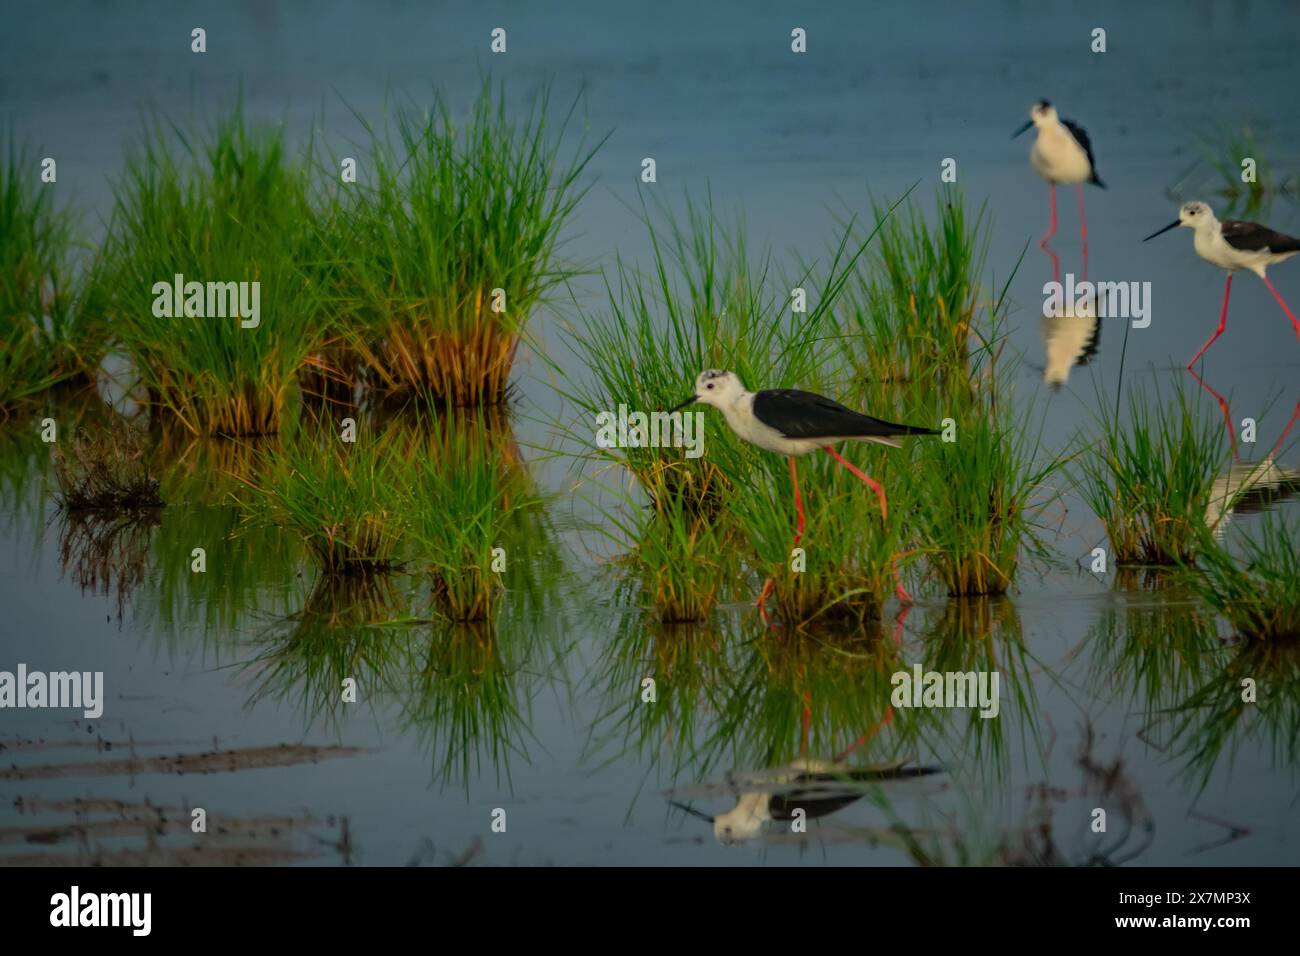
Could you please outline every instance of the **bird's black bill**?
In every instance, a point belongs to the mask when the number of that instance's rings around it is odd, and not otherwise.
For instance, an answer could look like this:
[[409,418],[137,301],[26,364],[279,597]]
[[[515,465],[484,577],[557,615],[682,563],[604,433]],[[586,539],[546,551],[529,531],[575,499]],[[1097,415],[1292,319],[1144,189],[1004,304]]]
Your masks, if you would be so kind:
[[1180,225],[1180,220],[1175,220],[1174,222],[1160,229],[1148,236],[1143,240],[1144,242],[1156,237]]
[[680,410],[694,403],[698,400],[698,397],[693,395],[688,399],[675,406],[667,412],[671,414]]
[[682,810],[691,815],[712,823],[714,822],[714,817],[706,814],[688,805],[675,801],[669,801],[670,805],[674,807]]
[[1013,139],[1021,135],[1030,129],[1034,124],[1033,119],[1030,119],[1021,127],[1016,130],[1012,135]]

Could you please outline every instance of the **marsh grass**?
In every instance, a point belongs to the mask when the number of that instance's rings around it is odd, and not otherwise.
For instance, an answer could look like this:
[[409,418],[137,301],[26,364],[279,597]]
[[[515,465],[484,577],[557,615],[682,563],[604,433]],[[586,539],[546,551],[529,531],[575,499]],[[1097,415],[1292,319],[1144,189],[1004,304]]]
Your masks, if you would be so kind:
[[419,563],[432,579],[435,604],[445,616],[456,622],[492,621],[504,585],[500,562],[510,568],[511,535],[521,527],[521,516],[536,512],[542,504],[525,471],[483,450],[491,446],[485,417],[480,411],[463,418],[431,416],[426,423],[432,440],[441,449],[438,454],[425,456],[414,462],[410,485],[411,533]]
[[1034,426],[1032,408],[1016,404],[1009,387],[990,383],[975,390],[970,399],[944,404],[936,414],[951,418],[955,426],[954,442],[935,437],[919,439],[914,467],[905,474],[914,487],[909,494],[919,505],[910,520],[929,568],[951,596],[1003,594],[1011,587],[1023,557],[1046,558],[1042,512],[1064,491],[1058,480],[1067,460],[1043,447],[1042,419]]
[[981,310],[981,280],[987,256],[991,225],[985,206],[971,215],[959,193],[936,196],[934,221],[931,225],[917,203],[910,201],[899,211],[873,200],[877,232],[871,255],[860,262],[837,311],[847,350],[861,380],[883,382],[909,382],[925,380],[932,384],[965,386],[971,338]]
[[284,438],[276,448],[266,449],[266,461],[257,480],[246,485],[251,493],[240,495],[245,519],[298,532],[318,567],[327,574],[360,574],[389,570],[400,562],[399,549],[408,526],[405,475],[392,459],[382,454],[373,442],[344,442],[329,429],[314,433],[306,431]]
[[71,440],[58,444],[53,453],[53,469],[59,489],[57,497],[60,507],[67,513],[94,510],[115,511],[162,507],[165,503],[160,493],[160,482],[153,474],[149,458],[148,438],[139,430],[119,418],[102,427],[83,427]]
[[[328,278],[307,187],[306,163],[289,155],[283,128],[255,128],[246,120],[241,101],[204,133],[194,134],[152,115],[137,145],[127,156],[125,173],[115,187],[115,205],[94,280],[99,301],[111,315],[116,344],[128,355],[152,403],[193,433],[243,436],[277,432],[298,371],[313,356],[324,333],[322,292]],[[154,283],[171,283],[178,273],[189,283],[260,283],[260,325],[244,328],[237,316],[156,316]],[[217,296],[205,294],[205,307],[217,305]]]
[[1197,550],[1197,566],[1185,565],[1179,568],[1182,583],[1198,595],[1206,604],[1230,623],[1236,633],[1250,640],[1287,643],[1300,641],[1300,534],[1294,524],[1276,512],[1264,512],[1254,534],[1240,536],[1236,555],[1207,529],[1203,529]]
[[1130,391],[1126,421],[1110,409],[1109,403],[1102,400],[1099,420],[1100,436],[1079,454],[1079,482],[1083,496],[1104,525],[1115,563],[1168,565],[1192,562],[1201,543],[1214,482],[1227,460],[1221,429],[1211,420],[1198,415],[1180,378],[1172,401],[1155,404],[1138,391]]
[[734,555],[727,529],[696,514],[680,496],[664,495],[658,508],[639,510],[639,527],[628,531],[636,540],[635,550],[624,559],[643,582],[642,603],[648,603],[661,624],[677,624],[707,621],[717,603],[724,584],[736,574]]
[[325,218],[339,266],[338,308],[346,318],[347,343],[367,369],[371,383],[390,393],[428,392],[440,403],[461,406],[503,403],[522,332],[538,302],[572,273],[558,263],[560,232],[587,189],[578,182],[599,145],[580,143],[570,159],[562,156],[562,145],[578,104],[577,99],[556,127],[545,90],[521,121],[508,114],[503,93],[485,81],[462,127],[455,123],[449,103],[436,96],[430,109],[398,108],[391,134],[357,115],[369,135],[371,171],[364,182],[337,196]]
[[79,291],[72,280],[71,255],[76,236],[70,210],[55,206],[56,185],[41,183],[38,153],[18,144],[11,129],[0,137],[0,344],[0,421],[19,404],[80,371],[93,368],[96,361],[85,323],[78,312]]
[[[798,545],[803,555],[792,553],[791,545],[797,524],[788,466],[779,456],[769,455],[751,479],[745,495],[737,496],[732,512],[742,538],[751,542],[752,565],[760,576],[773,579],[772,601],[782,623],[793,629],[818,621],[858,628],[879,618],[885,600],[893,586],[892,561],[901,548],[899,515],[909,511],[908,500],[891,496],[895,489],[885,486],[891,497],[890,520],[882,521],[877,495],[828,456],[818,455],[800,458],[798,472],[806,520],[805,531]],[[881,482],[883,469],[866,463],[900,451],[848,446],[841,454]],[[804,569],[795,569],[801,557]]]

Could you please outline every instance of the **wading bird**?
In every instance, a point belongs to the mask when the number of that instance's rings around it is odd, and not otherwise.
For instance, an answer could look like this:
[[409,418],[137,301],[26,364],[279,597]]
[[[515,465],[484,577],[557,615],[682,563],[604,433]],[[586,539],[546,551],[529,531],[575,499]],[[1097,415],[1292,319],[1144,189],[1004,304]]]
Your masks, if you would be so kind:
[[1029,120],[1012,135],[1014,139],[1033,127],[1037,128],[1036,140],[1030,154],[1030,165],[1049,185],[1050,222],[1048,231],[1040,241],[1040,247],[1044,249],[1057,230],[1056,184],[1077,186],[1081,231],[1086,273],[1087,247],[1087,230],[1083,186],[1087,182],[1105,189],[1105,185],[1098,176],[1089,136],[1084,129],[1071,121],[1060,118],[1055,108],[1047,100],[1040,100],[1031,107]]
[[1189,370],[1225,330],[1231,286],[1234,272],[1239,269],[1250,269],[1261,278],[1291,322],[1300,339],[1300,323],[1266,275],[1266,268],[1300,252],[1300,240],[1255,223],[1229,220],[1220,223],[1207,203],[1195,201],[1182,205],[1177,220],[1146,237],[1145,242],[1179,226],[1186,226],[1194,230],[1193,246],[1200,258],[1228,271],[1220,320],[1216,331],[1187,364]]
[[[730,428],[743,440],[788,457],[797,517],[797,529],[792,549],[801,539],[806,524],[794,457],[822,449],[872,489],[880,500],[882,519],[887,519],[887,499],[882,487],[836,452],[831,445],[850,440],[865,441],[900,447],[898,436],[938,434],[936,430],[882,421],[854,411],[832,400],[810,392],[788,389],[773,389],[748,392],[734,373],[715,369],[702,371],[696,381],[694,394],[669,411],[675,412],[698,401],[720,409]],[[896,593],[901,600],[911,604],[911,598],[896,575]],[[756,604],[762,608],[774,583],[769,578]]]
[[795,819],[795,812],[802,809],[805,820],[822,818],[858,801],[868,792],[863,784],[925,777],[942,771],[938,767],[906,766],[901,762],[882,767],[851,769],[839,762],[798,758],[786,768],[745,777],[736,795],[736,806],[713,817],[687,804],[669,800],[670,805],[712,824],[715,837],[720,844],[732,845],[758,837],[775,824],[788,824]]

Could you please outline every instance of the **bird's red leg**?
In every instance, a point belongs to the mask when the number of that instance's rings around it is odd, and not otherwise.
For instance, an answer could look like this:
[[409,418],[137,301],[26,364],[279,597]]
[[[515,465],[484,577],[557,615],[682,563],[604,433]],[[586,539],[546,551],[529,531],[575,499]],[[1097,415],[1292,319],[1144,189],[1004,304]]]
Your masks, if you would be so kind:
[[891,704],[887,709],[884,717],[855,741],[834,758],[834,763],[841,763],[858,748],[871,739],[884,727],[892,723],[893,715],[893,709]]
[[849,462],[831,447],[827,446],[822,448],[847,469],[874,490],[880,500],[882,519],[887,519],[887,502],[884,490],[879,484]]
[[1275,443],[1269,455],[1275,458],[1287,436],[1297,421],[1300,417],[1300,401],[1298,401],[1292,416],[1287,425]]
[[1235,459],[1240,460],[1236,438],[1229,405],[1226,399],[1219,393],[1203,381],[1194,369],[1187,369],[1201,388],[1208,392],[1216,401],[1224,418],[1226,428],[1230,438],[1230,445]]
[[1300,323],[1275,288],[1269,279],[1262,274],[1261,277],[1291,322],[1298,338],[1300,338]]
[[1083,281],[1087,281],[1088,271],[1088,234],[1085,208],[1084,185],[1080,183],[1077,187],[1078,195],[1078,201],[1081,229],[1083,269]]
[[[825,445],[822,449],[832,456],[843,466],[874,490],[880,500],[882,520],[887,520],[887,502],[884,490],[879,484],[849,462],[831,447]],[[908,604],[913,603],[910,595],[903,586],[895,561],[891,559],[896,584],[895,591],[899,599]]]
[[[796,534],[790,547],[791,550],[799,544],[805,528],[805,516],[797,476],[797,470],[794,456],[788,456],[797,516],[797,527]],[[774,582],[773,578],[768,578],[756,604],[766,621],[765,602],[773,588]]]
[[1049,183],[1049,199],[1050,219],[1049,230],[1040,241],[1040,248],[1045,248],[1049,240],[1056,234],[1057,228],[1057,217],[1056,188],[1055,183]]
[[[1221,335],[1225,330],[1228,311],[1228,305],[1233,273],[1229,271],[1227,279],[1220,321],[1215,332],[1188,363],[1186,368],[1191,369],[1196,362]],[[1293,316],[1291,321],[1295,321]]]
[[811,720],[811,694],[810,690],[805,690],[805,699],[801,722],[802,737],[801,738],[801,756],[807,757],[809,749],[809,743]]

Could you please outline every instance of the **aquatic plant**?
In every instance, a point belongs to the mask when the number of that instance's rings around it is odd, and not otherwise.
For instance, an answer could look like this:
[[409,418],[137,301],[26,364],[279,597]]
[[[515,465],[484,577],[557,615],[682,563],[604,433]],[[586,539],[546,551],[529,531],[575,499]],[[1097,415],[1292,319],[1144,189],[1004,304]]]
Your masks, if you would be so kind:
[[251,493],[240,495],[245,520],[297,530],[320,569],[329,574],[367,573],[389,569],[399,562],[398,548],[408,527],[406,481],[403,470],[371,441],[346,442],[328,428],[315,433],[308,431],[286,437],[278,446],[265,450],[266,462],[258,479],[246,483]]
[[[981,309],[981,283],[992,228],[984,205],[971,216],[960,194],[945,193],[936,197],[934,221],[931,225],[917,203],[909,200],[901,210],[873,201],[877,232],[871,255],[860,261],[836,311],[845,348],[860,378],[866,381],[908,382],[926,379],[933,385],[965,383],[972,338]],[[993,310],[1000,313],[1002,301],[997,301]]]
[[1221,431],[1213,422],[1198,416],[1181,381],[1170,403],[1152,402],[1142,391],[1130,391],[1126,422],[1103,401],[1099,420],[1101,436],[1080,452],[1079,480],[1083,496],[1103,523],[1116,563],[1175,564],[1192,560],[1200,544],[1215,479],[1226,460]]
[[1023,556],[1046,557],[1040,515],[1065,490],[1057,480],[1067,460],[1043,448],[1041,423],[1034,429],[1032,408],[1017,407],[1010,389],[987,383],[969,399],[942,404],[934,416],[943,415],[951,430],[947,436],[919,441],[914,466],[903,474],[914,486],[911,495],[920,505],[907,521],[913,526],[917,546],[925,555],[929,569],[951,595],[1000,594],[1010,589]]
[[1283,515],[1265,511],[1254,534],[1240,537],[1238,555],[1206,529],[1202,531],[1196,564],[1185,564],[1179,568],[1182,583],[1231,624],[1237,634],[1249,639],[1270,642],[1300,641],[1300,533]]
[[659,499],[660,507],[640,510],[641,522],[635,533],[636,551],[625,560],[643,570],[644,594],[662,624],[706,621],[715,607],[725,580],[735,574],[734,548],[728,540],[727,530],[693,512],[682,497],[664,494]]
[[321,297],[328,275],[308,194],[306,164],[289,156],[283,128],[251,128],[240,101],[205,134],[193,135],[151,116],[116,188],[114,209],[93,282],[97,300],[111,316],[116,343],[127,355],[152,404],[193,433],[241,436],[277,432],[297,373],[315,352],[326,327]]
[[118,418],[105,427],[83,427],[71,440],[57,444],[53,454],[54,473],[59,487],[58,501],[62,509],[71,512],[90,510],[122,510],[161,507],[164,503],[160,491],[160,482],[153,474],[147,457],[148,443],[143,432]]
[[416,561],[431,577],[436,607],[452,621],[489,621],[495,614],[497,599],[503,587],[502,574],[511,561],[508,537],[515,517],[541,504],[524,472],[485,450],[491,447],[485,418],[480,412],[467,418],[430,416],[426,423],[430,437],[441,450],[414,462],[409,481],[410,528]]
[[508,114],[503,89],[495,92],[486,80],[462,128],[457,127],[446,99],[436,96],[430,109],[401,108],[395,112],[395,138],[358,116],[371,138],[370,168],[365,182],[338,194],[324,221],[338,269],[337,308],[344,318],[343,338],[368,371],[370,383],[388,392],[427,392],[440,403],[456,405],[496,404],[505,401],[510,372],[523,331],[538,302],[572,273],[556,257],[562,229],[587,189],[578,182],[600,143],[588,149],[581,143],[570,159],[561,157],[562,144],[578,100],[554,129],[546,91],[521,121]]
[[[804,456],[797,465],[806,523],[798,545],[791,546],[797,523],[787,462],[775,455],[765,455],[749,478],[744,494],[735,496],[731,512],[741,538],[750,542],[751,566],[772,582],[771,600],[782,623],[794,629],[817,620],[859,627],[880,617],[883,604],[894,585],[894,572],[902,539],[899,515],[910,511],[909,498],[891,496],[889,520],[882,520],[879,499],[861,482],[828,456]],[[907,453],[853,444],[845,447],[844,456],[878,481],[888,483],[890,473],[883,465],[886,455]]]
[[0,345],[0,421],[20,403],[79,372],[93,367],[98,358],[89,354],[86,323],[79,318],[70,260],[75,228],[68,209],[55,207],[55,186],[41,182],[41,167],[31,150],[18,144],[11,130],[0,139]]

